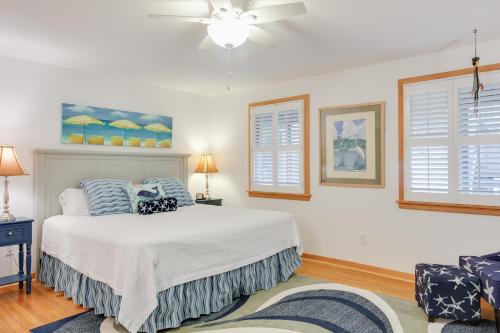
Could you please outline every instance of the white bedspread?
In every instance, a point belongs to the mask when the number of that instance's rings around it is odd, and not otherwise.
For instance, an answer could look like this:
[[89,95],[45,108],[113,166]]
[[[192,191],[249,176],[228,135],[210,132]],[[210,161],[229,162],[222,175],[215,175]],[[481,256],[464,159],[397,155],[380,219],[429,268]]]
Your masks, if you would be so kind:
[[91,278],[108,284],[122,299],[118,320],[131,332],[137,331],[157,305],[156,293],[180,284],[229,271],[264,259],[290,247],[296,247],[300,255],[303,249],[295,222],[290,214],[280,212],[199,205],[180,208],[178,211],[146,216],[126,214],[94,217],[88,216],[54,216],[45,221],[43,227],[42,251],[60,260],[74,269]]

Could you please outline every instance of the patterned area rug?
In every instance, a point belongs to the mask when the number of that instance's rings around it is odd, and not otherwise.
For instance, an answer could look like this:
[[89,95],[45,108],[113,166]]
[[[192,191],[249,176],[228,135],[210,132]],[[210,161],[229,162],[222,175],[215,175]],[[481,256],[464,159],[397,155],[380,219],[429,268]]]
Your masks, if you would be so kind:
[[[416,303],[378,294],[365,290],[332,283],[323,283],[306,277],[294,275],[286,282],[269,291],[260,291],[251,297],[243,297],[216,313],[184,322],[182,327],[163,331],[170,333],[205,332],[240,333],[290,333],[294,332],[311,333],[331,332],[340,333],[496,333],[494,322],[484,321],[476,327],[457,322],[438,320],[434,323],[428,323],[427,318],[421,309],[417,307]],[[32,330],[33,333],[122,333],[128,332],[122,327],[115,324],[114,319],[95,315],[91,311],[64,319]]]

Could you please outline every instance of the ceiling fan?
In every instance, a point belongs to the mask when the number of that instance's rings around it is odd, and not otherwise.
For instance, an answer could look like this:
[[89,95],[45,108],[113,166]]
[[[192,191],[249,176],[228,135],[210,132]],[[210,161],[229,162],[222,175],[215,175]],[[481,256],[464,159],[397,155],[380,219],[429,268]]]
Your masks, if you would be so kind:
[[[305,14],[307,11],[305,6],[302,2],[274,5],[256,8],[251,7],[252,0],[207,0],[209,8],[209,17],[198,17],[184,16],[172,14],[149,14],[148,17],[152,19],[162,19],[173,20],[196,23],[206,25],[208,35],[197,48],[201,50],[210,48],[214,43],[226,49],[233,49],[243,44],[248,39],[263,45],[272,45],[277,42],[277,38],[272,34],[256,25],[278,21]],[[182,10],[182,4],[179,4],[179,10]]]

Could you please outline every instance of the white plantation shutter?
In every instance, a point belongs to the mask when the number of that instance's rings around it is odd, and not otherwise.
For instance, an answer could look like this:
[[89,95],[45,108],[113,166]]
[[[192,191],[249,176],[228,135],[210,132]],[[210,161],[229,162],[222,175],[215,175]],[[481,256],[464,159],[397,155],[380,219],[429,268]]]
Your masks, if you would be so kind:
[[472,94],[471,93],[471,87],[462,88],[458,90],[459,116],[459,135],[471,136],[476,135],[496,135],[500,134],[500,83],[485,86],[484,90],[480,94],[480,102],[476,110],[475,107]]
[[449,120],[448,109],[448,90],[440,90],[414,94],[410,96],[410,110],[411,124],[410,129],[412,138],[446,137],[448,136],[448,124]]
[[300,117],[300,112],[298,108],[293,110],[279,111],[278,114],[278,145],[299,145],[301,140]]
[[451,88],[448,81],[408,87],[405,96],[407,127],[405,142],[406,146],[406,194],[409,199],[414,200],[425,199],[443,201],[447,199],[449,190],[449,148],[450,142],[449,127],[451,96]]
[[271,111],[266,113],[262,113],[254,115],[254,146],[258,148],[265,147],[271,147],[273,144],[273,116]]
[[481,81],[484,85],[484,90],[480,92],[479,104],[474,103],[472,92],[472,75],[440,80],[430,81],[404,86],[405,106],[405,116],[405,200],[415,201],[444,202],[463,204],[475,204],[500,206],[500,72],[491,72],[486,74],[480,74]]
[[300,151],[278,151],[278,186],[300,186],[300,176],[301,172],[300,157]]
[[277,116],[278,121],[277,122],[277,167],[278,186],[291,186],[296,187],[300,186],[301,164],[301,131],[300,110],[295,106],[294,108],[282,111],[278,111]]
[[252,115],[253,145],[252,143],[253,150],[251,155],[252,157],[252,174],[253,184],[260,186],[264,186],[269,187],[273,186],[274,178],[273,155],[273,111],[264,109],[259,112]]
[[410,147],[410,188],[412,192],[444,193],[448,192],[448,146],[422,146],[420,147]]
[[479,103],[475,106],[471,92],[471,83],[465,79],[457,80],[457,87],[456,98],[458,106],[458,132],[457,136],[458,170],[458,189],[460,202],[471,202],[482,204],[500,204],[500,75],[495,73],[481,76],[484,86],[484,90],[480,92]]
[[465,194],[494,195],[500,195],[500,144],[496,145],[461,145],[459,151],[459,189],[460,193]]
[[254,163],[253,172],[254,183],[259,185],[266,186],[273,186],[273,157],[272,152],[254,152],[253,159]]
[[304,189],[303,140],[303,101],[296,101],[265,106],[250,109],[251,129],[251,145],[250,150],[251,164],[251,191],[275,192],[284,193],[303,193]]

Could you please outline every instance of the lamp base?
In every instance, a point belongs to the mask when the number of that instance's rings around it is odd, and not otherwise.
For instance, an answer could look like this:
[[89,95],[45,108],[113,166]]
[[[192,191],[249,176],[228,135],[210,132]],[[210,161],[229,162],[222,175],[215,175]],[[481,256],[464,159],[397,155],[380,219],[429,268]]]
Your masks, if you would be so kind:
[[205,200],[210,200],[209,188],[208,179],[208,173],[209,172],[205,173],[206,183]]
[[7,176],[5,176],[4,194],[3,201],[3,210],[1,214],[0,215],[0,222],[13,221],[17,218],[10,214],[9,209],[9,196],[8,189],[9,181]]
[[0,222],[16,221],[16,217],[8,213],[4,213],[0,215]]

